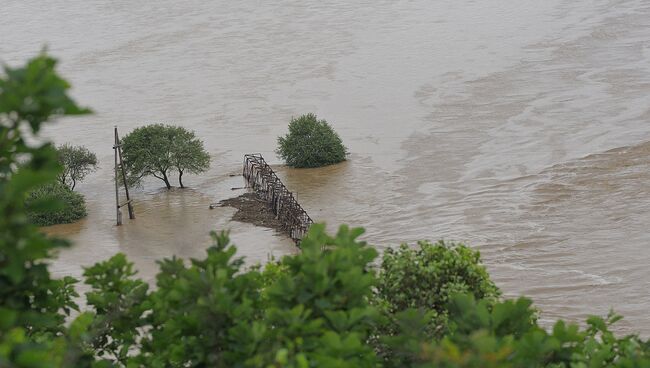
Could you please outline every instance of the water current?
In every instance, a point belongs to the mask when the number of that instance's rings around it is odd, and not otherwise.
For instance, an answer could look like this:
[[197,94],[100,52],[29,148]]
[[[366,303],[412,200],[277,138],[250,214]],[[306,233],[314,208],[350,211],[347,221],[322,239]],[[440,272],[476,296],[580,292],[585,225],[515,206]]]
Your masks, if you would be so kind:
[[[650,334],[650,267],[650,2],[646,0],[504,0],[243,1],[1,0],[0,60],[16,66],[46,45],[50,53],[61,59],[60,70],[71,82],[76,100],[96,110],[94,115],[60,120],[46,129],[45,136],[59,144],[67,142],[89,146],[100,158],[100,169],[78,187],[87,198],[89,216],[79,223],[52,227],[45,231],[71,239],[76,246],[62,253],[53,266],[55,274],[80,276],[83,267],[122,251],[135,261],[142,277],[151,281],[156,271],[155,260],[167,256],[199,257],[210,243],[209,230],[230,228],[234,242],[251,264],[297,251],[288,238],[271,230],[231,221],[232,208],[207,209],[209,204],[239,194],[241,164],[245,153],[262,152],[315,221],[326,222],[333,231],[341,222],[366,228],[365,240],[380,249],[424,239],[460,240],[480,250],[491,275],[507,296],[527,295],[534,299],[544,323],[560,318],[579,321],[589,314],[606,314],[611,306],[626,316],[618,331]],[[212,167],[206,174],[183,179],[190,189],[165,191],[155,179],[134,191],[137,219],[115,227],[112,128],[116,124],[124,135],[135,127],[154,122],[174,123],[196,131],[212,156]],[[349,162],[320,169],[296,170],[284,168],[273,153],[277,136],[284,133],[290,117],[312,111],[331,122],[351,151]]]

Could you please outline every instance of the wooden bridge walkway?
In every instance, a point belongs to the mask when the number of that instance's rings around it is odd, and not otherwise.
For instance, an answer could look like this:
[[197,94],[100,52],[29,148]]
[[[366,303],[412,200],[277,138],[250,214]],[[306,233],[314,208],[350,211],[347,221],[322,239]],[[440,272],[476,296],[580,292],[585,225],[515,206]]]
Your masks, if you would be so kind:
[[308,230],[313,221],[303,208],[302,208],[293,195],[281,181],[276,174],[263,158],[261,154],[247,154],[244,159],[243,176],[246,179],[248,187],[252,188],[259,196],[265,200],[275,215],[282,223],[282,227],[288,234],[295,243],[299,245],[301,240]]

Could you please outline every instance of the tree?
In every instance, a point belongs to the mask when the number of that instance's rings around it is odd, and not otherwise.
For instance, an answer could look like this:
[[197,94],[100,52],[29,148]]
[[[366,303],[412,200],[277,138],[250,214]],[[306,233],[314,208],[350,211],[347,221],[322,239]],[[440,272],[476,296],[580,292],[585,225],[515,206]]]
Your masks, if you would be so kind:
[[69,144],[65,144],[58,147],[57,150],[59,162],[63,167],[63,171],[58,176],[58,181],[62,184],[69,187],[72,191],[75,189],[76,183],[81,181],[91,172],[95,171],[97,167],[97,158],[95,154],[83,146],[73,146]]
[[202,141],[196,137],[194,131],[189,131],[181,127],[174,127],[176,131],[175,134],[175,143],[173,147],[172,162],[178,173],[179,187],[184,188],[182,177],[185,172],[196,174],[204,172],[209,168],[210,162],[210,156],[204,149]]
[[172,188],[168,177],[174,169],[178,171],[180,187],[184,187],[181,178],[185,172],[198,173],[206,171],[209,167],[210,156],[204,149],[202,141],[196,137],[194,132],[189,131],[182,127],[159,124],[152,124],[137,128],[122,139],[122,151],[125,168],[130,182],[138,185],[145,176],[152,176],[163,181],[168,189]]
[[316,115],[310,113],[296,118],[292,118],[289,127],[289,132],[286,136],[278,138],[278,146],[276,153],[285,161],[288,166],[300,168],[311,168],[324,166],[341,162],[346,160],[347,150],[343,144],[339,136],[325,120],[318,120]]

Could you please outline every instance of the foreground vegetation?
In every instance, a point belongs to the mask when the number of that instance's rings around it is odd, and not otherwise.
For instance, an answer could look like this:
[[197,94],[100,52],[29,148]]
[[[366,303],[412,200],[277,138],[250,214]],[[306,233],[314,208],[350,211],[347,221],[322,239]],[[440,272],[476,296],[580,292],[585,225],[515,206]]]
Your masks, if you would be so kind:
[[[479,253],[462,245],[421,242],[415,250],[405,246],[385,253],[378,268],[373,266],[378,252],[358,239],[364,230],[341,227],[335,236],[327,235],[323,225],[314,224],[301,244],[303,251],[261,268],[246,269],[226,233],[212,234],[213,242],[204,258],[187,261],[176,258],[160,260],[155,289],[136,277],[133,266],[122,253],[84,270],[84,281],[90,290],[85,295],[87,309],[81,312],[75,301],[77,280],[70,277],[55,280],[48,271],[48,263],[55,251],[70,244],[44,236],[25,216],[24,200],[31,190],[55,181],[61,170],[51,144],[27,146],[21,136],[24,129],[37,135],[43,122],[56,115],[87,113],[66,96],[67,84],[54,73],[55,60],[42,55],[21,68],[5,70],[6,77],[0,79],[0,323],[0,367],[436,367],[650,367],[650,343],[635,336],[618,337],[610,332],[610,325],[621,318],[612,314],[605,319],[590,317],[585,328],[558,320],[550,332],[539,326],[529,299],[503,300],[481,263]],[[54,205],[42,202],[37,210],[52,211]],[[19,156],[27,161],[18,166]]]

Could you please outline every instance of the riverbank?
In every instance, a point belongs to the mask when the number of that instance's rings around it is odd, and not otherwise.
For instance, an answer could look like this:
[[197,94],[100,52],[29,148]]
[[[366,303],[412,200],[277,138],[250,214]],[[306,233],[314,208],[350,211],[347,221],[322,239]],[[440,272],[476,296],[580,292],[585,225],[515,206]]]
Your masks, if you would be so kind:
[[236,197],[220,201],[217,205],[219,207],[231,207],[237,209],[237,212],[232,216],[232,221],[236,221],[273,229],[279,231],[282,229],[282,223],[276,217],[272,210],[267,205],[265,201],[257,194],[253,192],[248,192]]

